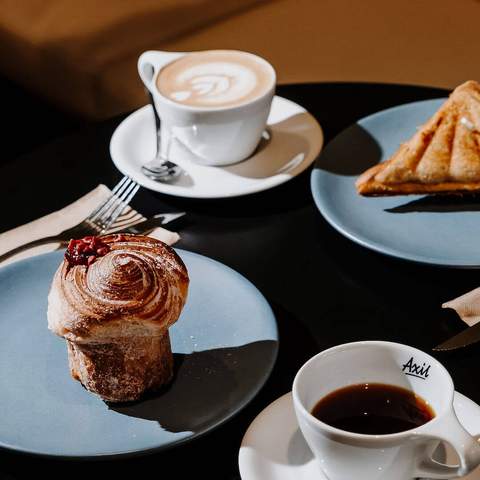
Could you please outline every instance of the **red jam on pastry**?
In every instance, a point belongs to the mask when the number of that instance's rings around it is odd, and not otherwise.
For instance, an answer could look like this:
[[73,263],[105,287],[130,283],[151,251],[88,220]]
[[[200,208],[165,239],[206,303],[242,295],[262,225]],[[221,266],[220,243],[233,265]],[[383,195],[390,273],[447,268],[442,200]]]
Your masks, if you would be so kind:
[[88,236],[78,240],[71,239],[65,253],[65,257],[70,266],[79,265],[91,265],[98,257],[103,256],[110,251],[110,247],[98,237],[94,236]]

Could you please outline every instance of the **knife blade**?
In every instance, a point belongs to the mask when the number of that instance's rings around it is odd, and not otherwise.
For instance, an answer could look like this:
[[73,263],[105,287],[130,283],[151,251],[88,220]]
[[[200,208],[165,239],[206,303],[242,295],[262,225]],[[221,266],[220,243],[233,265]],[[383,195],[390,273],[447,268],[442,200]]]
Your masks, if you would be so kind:
[[163,213],[157,214],[145,220],[131,226],[127,228],[121,228],[115,231],[121,231],[125,233],[136,234],[143,234],[159,226],[162,226],[172,222],[186,215],[186,212],[179,212],[175,213]]
[[433,348],[434,351],[450,351],[465,347],[480,341],[480,323],[478,323],[466,329],[442,343]]

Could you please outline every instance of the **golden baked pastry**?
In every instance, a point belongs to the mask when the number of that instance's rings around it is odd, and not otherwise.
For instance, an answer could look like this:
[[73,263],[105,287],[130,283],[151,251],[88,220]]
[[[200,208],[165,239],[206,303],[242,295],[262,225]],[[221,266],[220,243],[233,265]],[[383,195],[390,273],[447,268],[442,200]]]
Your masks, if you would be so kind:
[[474,81],[468,81],[455,89],[447,100],[440,108],[415,134],[409,141],[405,143],[387,160],[369,169],[358,178],[356,184],[358,193],[367,196],[417,194],[455,194],[480,191],[480,84]]
[[122,235],[109,235],[71,241],[62,263],[55,274],[48,298],[48,328],[66,339],[71,376],[78,380],[90,391],[111,402],[117,402],[137,400],[146,390],[156,390],[171,380],[173,373],[173,356],[171,350],[168,329],[178,318],[186,301],[189,279],[185,265],[172,248],[162,242],[146,236]]

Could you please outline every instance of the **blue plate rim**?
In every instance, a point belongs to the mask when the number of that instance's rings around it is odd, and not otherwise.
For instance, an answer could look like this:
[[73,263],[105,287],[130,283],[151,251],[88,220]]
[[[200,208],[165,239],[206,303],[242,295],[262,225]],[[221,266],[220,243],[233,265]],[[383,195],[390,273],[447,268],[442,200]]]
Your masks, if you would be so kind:
[[[138,457],[170,450],[170,449],[199,439],[225,424],[244,410],[258,394],[270,377],[277,361],[279,349],[279,333],[277,320],[270,303],[257,286],[250,280],[233,268],[219,261],[198,253],[183,249],[173,247],[183,260],[182,253],[205,259],[214,263],[227,270],[242,281],[248,283],[250,288],[258,293],[259,297],[263,299],[271,317],[275,343],[269,365],[264,371],[256,386],[237,406],[234,411],[200,431],[172,442],[155,447],[150,447],[119,452],[103,453],[92,455],[65,455],[41,452],[10,446],[0,441],[0,451],[8,452],[40,458],[70,461],[100,461],[117,460]],[[0,267],[0,273],[13,268],[19,264],[23,264],[39,258],[49,256],[53,257],[59,255],[61,249],[26,258]]]

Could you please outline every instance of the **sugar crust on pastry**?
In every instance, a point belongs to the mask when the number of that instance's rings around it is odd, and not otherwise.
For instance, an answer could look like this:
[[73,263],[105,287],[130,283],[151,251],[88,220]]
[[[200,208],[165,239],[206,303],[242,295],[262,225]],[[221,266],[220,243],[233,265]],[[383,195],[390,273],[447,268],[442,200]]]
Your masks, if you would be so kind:
[[158,389],[173,377],[173,356],[171,350],[168,329],[178,318],[185,303],[188,289],[188,274],[185,266],[174,250],[164,243],[149,237],[128,235],[111,235],[100,238],[109,248],[109,252],[98,258],[90,265],[71,265],[65,258],[55,274],[48,298],[48,328],[67,341],[69,364],[72,377],[78,380],[89,390],[112,402],[137,400],[145,391]]
[[372,167],[363,173],[356,181],[356,187],[359,194],[367,196],[414,194],[460,194],[480,191],[480,84],[474,81],[468,81],[455,89],[449,98],[423,126],[386,161]]

